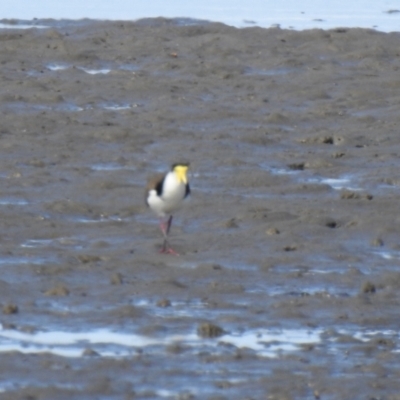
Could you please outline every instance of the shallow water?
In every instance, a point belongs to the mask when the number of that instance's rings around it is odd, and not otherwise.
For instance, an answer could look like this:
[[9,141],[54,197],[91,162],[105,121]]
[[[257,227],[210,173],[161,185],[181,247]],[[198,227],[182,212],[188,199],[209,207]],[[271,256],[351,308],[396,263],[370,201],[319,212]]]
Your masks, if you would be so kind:
[[0,352],[18,351],[25,354],[42,353],[48,353],[65,357],[84,357],[84,350],[89,347],[96,352],[97,356],[114,358],[129,357],[140,349],[144,349],[148,352],[163,354],[165,347],[178,344],[188,346],[197,352],[209,348],[213,349],[214,354],[218,354],[218,347],[221,343],[231,345],[239,349],[243,348],[252,350],[262,357],[276,357],[284,352],[296,351],[302,345],[320,342],[320,331],[302,330],[259,330],[242,333],[226,334],[215,340],[201,340],[195,332],[184,335],[174,335],[161,338],[163,339],[151,338],[131,333],[114,332],[106,329],[96,331],[82,332],[64,332],[60,331],[38,332],[31,334],[22,333],[17,331],[4,330],[0,332],[1,340]]

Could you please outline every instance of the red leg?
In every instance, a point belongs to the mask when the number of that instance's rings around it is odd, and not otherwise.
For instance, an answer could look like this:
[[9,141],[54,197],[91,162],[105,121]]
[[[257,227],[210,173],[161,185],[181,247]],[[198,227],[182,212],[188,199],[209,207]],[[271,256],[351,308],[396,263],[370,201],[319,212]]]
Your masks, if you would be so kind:
[[160,228],[163,234],[164,238],[163,246],[159,253],[178,255],[180,254],[176,252],[169,246],[167,238],[168,235],[172,224],[173,216],[171,215],[167,221],[165,221],[161,220],[160,224]]

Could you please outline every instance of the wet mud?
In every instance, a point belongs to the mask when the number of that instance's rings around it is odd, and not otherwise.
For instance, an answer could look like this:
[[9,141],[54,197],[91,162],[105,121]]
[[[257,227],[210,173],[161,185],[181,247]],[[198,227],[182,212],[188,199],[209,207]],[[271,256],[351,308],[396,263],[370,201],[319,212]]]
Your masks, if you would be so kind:
[[[400,66],[399,35],[360,29],[295,31],[255,28],[237,29],[218,24],[195,21],[154,19],[134,22],[30,21],[39,28],[19,29],[20,21],[1,21],[10,27],[0,30],[0,182],[0,323],[0,394],[2,399],[339,399],[398,399],[400,388],[399,308],[400,304],[399,179]],[[158,254],[162,241],[157,219],[144,205],[146,178],[178,161],[190,161],[192,196],[175,216],[170,241],[181,256]]]

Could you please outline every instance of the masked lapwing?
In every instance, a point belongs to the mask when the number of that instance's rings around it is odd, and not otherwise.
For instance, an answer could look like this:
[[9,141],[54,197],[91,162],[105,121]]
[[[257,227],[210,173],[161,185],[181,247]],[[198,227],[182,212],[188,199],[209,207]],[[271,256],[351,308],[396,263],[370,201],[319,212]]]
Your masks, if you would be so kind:
[[160,226],[164,239],[163,245],[160,252],[178,255],[169,245],[168,240],[168,235],[171,228],[173,217],[173,213],[178,210],[182,205],[183,200],[189,196],[190,192],[190,188],[187,174],[189,167],[189,163],[177,163],[172,165],[171,170],[163,175],[161,174],[149,180],[146,192],[146,203],[160,218]]

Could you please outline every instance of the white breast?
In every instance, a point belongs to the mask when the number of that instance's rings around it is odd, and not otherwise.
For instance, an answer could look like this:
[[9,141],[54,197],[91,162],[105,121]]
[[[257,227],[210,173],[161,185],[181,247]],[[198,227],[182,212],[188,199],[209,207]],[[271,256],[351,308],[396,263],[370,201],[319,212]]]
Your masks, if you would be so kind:
[[185,184],[178,179],[175,173],[169,172],[166,176],[164,180],[162,193],[160,198],[157,194],[155,189],[149,192],[148,201],[149,206],[160,216],[165,216],[169,214],[178,208],[182,202],[185,196],[186,190]]

